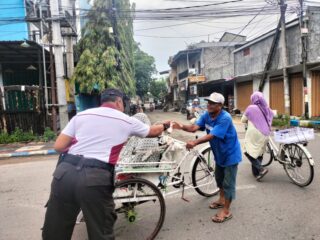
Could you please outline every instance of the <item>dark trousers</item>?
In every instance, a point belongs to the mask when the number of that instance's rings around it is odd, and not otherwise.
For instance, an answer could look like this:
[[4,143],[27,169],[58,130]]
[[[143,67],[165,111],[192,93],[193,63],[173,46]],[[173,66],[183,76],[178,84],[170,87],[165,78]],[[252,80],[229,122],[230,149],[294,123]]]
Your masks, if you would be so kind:
[[263,169],[262,165],[261,165],[263,157],[264,156],[259,156],[258,158],[254,158],[251,156],[246,152],[245,153],[245,154],[248,159],[251,163],[252,170],[252,174],[256,177],[258,176]]
[[53,174],[50,197],[47,206],[42,236],[44,240],[67,240],[71,239],[77,216],[81,209],[83,213],[87,228],[88,234],[90,240],[108,240],[114,239],[113,227],[116,220],[116,214],[114,208],[114,203],[112,195],[114,190],[113,181],[113,172],[107,169],[103,169],[96,166],[87,166],[84,158],[67,154],[67,158],[74,160],[68,162],[62,159]]

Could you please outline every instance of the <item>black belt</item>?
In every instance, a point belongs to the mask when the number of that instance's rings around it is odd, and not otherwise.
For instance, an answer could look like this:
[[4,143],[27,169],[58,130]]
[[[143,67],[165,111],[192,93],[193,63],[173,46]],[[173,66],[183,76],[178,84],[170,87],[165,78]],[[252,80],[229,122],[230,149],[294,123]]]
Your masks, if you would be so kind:
[[86,167],[99,168],[107,170],[111,172],[115,171],[114,170],[114,165],[113,165],[109,163],[103,162],[99,160],[92,158],[86,158],[82,156],[78,155],[66,154],[63,155],[63,160],[61,161],[69,163],[75,166],[78,166],[81,159],[83,159],[82,167]]

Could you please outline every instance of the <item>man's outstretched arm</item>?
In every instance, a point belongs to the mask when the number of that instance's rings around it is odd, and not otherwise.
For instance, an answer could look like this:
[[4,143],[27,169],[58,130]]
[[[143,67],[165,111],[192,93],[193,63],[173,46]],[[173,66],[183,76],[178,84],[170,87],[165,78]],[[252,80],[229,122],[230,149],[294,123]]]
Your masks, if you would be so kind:
[[197,125],[186,125],[176,122],[173,123],[173,128],[175,129],[179,129],[189,132],[195,132],[201,128]]

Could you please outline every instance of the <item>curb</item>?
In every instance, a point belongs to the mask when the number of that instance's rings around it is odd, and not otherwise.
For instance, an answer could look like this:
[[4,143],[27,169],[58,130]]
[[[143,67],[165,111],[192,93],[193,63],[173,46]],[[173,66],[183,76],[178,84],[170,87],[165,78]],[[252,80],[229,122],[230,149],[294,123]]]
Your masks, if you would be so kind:
[[290,121],[290,125],[293,126],[310,127],[319,127],[320,125],[320,121],[318,120],[303,120],[291,119]]
[[0,159],[2,158],[19,157],[24,157],[36,155],[51,155],[58,154],[54,149],[50,149],[48,150],[31,151],[27,152],[16,152],[0,154]]

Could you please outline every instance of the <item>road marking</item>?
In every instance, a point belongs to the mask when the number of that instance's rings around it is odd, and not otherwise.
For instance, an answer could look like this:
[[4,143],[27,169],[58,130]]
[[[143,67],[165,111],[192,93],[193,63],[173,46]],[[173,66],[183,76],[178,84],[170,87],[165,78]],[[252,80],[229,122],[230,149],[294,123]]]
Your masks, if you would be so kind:
[[30,151],[39,150],[43,148],[45,146],[43,145],[38,145],[34,146],[26,146],[19,148],[16,150],[14,151],[17,152],[21,152]]
[[248,184],[250,185],[242,185],[235,188],[238,190],[244,190],[256,188],[256,185]]

